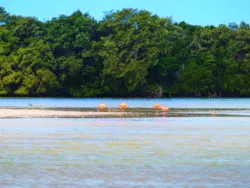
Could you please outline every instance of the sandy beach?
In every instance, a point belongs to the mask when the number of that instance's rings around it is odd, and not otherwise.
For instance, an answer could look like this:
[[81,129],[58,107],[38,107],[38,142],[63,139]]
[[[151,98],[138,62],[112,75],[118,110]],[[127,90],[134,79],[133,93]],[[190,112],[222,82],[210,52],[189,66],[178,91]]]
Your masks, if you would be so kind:
[[71,110],[67,111],[63,110],[53,110],[45,109],[47,110],[39,109],[0,109],[0,118],[71,118],[98,117],[106,117],[110,116],[115,117],[120,117],[124,115],[126,113],[122,112],[112,112],[84,111],[77,111]]

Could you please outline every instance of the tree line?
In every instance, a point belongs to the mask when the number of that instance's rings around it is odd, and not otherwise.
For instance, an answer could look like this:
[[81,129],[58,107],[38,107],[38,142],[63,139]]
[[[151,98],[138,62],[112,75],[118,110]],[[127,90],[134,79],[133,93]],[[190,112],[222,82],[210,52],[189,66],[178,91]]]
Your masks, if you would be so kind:
[[37,18],[11,15],[2,7],[0,7],[0,96],[56,96],[79,97],[178,97],[188,96],[193,97],[239,97],[250,97],[250,25],[244,22],[239,25],[232,23],[227,26],[222,24],[217,27],[191,25],[185,22],[176,23],[170,18],[162,18],[145,10],[129,9],[108,12],[100,22],[96,20],[88,14],[77,11],[69,16],[62,15],[45,22],[41,22]]

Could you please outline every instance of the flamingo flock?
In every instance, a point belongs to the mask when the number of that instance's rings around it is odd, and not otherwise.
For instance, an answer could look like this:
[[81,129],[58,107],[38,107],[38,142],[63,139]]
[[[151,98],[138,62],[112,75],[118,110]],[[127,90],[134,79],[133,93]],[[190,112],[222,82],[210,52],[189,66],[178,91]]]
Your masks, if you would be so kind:
[[[167,112],[169,111],[169,107],[167,106],[162,106],[159,104],[154,104],[153,107],[154,108],[156,109],[156,116],[158,116],[158,111],[162,111],[163,112],[163,116],[165,117]],[[128,106],[127,105],[125,102],[123,102],[118,105],[120,106],[118,106],[121,111],[125,111]],[[105,108],[106,108],[106,104],[102,103],[98,105],[98,109],[103,112],[104,112]]]

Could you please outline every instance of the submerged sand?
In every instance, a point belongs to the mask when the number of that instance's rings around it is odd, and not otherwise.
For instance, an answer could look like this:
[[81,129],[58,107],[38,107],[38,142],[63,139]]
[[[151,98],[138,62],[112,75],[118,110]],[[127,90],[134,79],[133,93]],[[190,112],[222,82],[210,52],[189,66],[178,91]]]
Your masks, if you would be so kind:
[[249,118],[214,118],[202,117],[200,118],[189,118],[155,119],[147,118],[122,120],[118,119],[92,119],[85,121],[85,119],[29,119],[0,119],[0,182],[1,188],[14,187],[111,187],[123,188],[142,187],[155,187],[159,188],[174,187],[250,187],[250,146],[250,127]]

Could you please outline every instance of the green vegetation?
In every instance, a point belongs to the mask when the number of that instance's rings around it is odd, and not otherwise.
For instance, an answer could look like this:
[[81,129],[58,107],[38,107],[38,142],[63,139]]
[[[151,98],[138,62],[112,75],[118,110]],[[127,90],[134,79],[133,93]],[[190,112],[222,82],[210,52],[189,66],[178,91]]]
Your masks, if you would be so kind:
[[69,16],[62,15],[44,23],[34,18],[11,15],[6,12],[4,8],[0,8],[0,95],[5,96],[60,96],[83,97],[127,97],[186,96],[202,97],[213,96],[250,96],[250,26],[243,21],[239,26],[233,23],[228,26],[224,25],[203,27],[190,25],[184,22],[175,23],[169,18],[161,18],[147,11],[132,9],[125,9],[115,12],[110,12],[105,15],[104,19],[98,22],[90,16],[77,11]]

